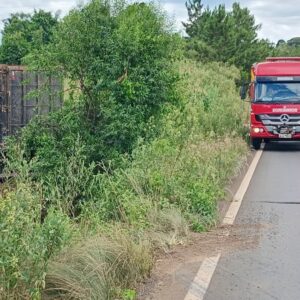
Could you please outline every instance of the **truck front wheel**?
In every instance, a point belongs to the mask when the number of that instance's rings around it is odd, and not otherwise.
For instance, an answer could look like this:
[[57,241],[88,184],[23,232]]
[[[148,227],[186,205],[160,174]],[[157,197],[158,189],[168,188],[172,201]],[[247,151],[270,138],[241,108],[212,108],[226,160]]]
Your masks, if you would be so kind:
[[261,146],[262,140],[263,139],[257,138],[253,138],[251,139],[251,143],[252,147],[256,150],[259,150]]

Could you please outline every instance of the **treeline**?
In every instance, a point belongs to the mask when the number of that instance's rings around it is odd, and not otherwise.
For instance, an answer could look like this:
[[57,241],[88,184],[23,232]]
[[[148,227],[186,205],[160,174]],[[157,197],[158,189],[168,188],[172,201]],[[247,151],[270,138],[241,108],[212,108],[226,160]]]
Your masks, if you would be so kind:
[[[262,25],[256,24],[255,19],[248,8],[241,7],[239,3],[234,3],[230,10],[224,5],[219,5],[214,8],[204,7],[201,0],[188,0],[186,7],[188,14],[188,21],[183,23],[187,36],[184,38],[186,42],[186,49],[183,54],[190,58],[203,62],[218,61],[230,64],[237,67],[242,71],[243,77],[247,77],[251,66],[255,62],[263,60],[266,56],[295,56],[300,55],[300,49],[299,36],[286,41],[281,39],[276,43],[272,42],[267,39],[259,39],[257,34]],[[47,44],[51,41],[54,29],[60,21],[58,14],[54,15],[39,9],[32,14],[26,14],[22,13],[12,14],[8,19],[4,20],[4,28],[2,32],[2,43],[0,47],[0,63],[11,64],[21,64],[24,57],[33,51],[41,49],[42,46]]]

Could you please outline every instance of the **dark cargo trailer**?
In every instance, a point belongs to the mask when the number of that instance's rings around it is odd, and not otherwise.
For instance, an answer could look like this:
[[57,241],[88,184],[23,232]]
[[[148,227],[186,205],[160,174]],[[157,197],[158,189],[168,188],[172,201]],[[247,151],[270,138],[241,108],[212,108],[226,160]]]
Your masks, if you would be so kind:
[[46,114],[59,108],[62,104],[62,98],[61,94],[62,86],[62,80],[53,77],[40,72],[32,72],[26,71],[26,68],[22,66],[14,66],[0,65],[0,142],[2,142],[4,137],[10,135],[15,134],[19,129],[23,127],[31,120],[33,116]]

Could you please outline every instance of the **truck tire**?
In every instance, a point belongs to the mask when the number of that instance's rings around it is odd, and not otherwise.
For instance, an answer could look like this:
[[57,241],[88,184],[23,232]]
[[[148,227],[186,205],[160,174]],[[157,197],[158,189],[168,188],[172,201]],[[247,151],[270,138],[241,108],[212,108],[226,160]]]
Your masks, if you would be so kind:
[[262,141],[262,139],[258,138],[252,138],[251,141],[251,145],[253,149],[258,150],[260,149]]

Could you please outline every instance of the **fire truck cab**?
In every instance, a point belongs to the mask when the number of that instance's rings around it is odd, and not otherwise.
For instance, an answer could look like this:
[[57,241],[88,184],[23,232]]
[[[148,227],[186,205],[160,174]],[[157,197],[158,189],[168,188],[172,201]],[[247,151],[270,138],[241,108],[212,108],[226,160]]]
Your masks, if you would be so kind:
[[[251,144],[254,149],[259,149],[263,140],[267,142],[271,140],[300,140],[300,57],[269,57],[266,61],[254,64],[251,70],[251,82],[249,88],[249,95],[251,103],[250,120],[250,136]],[[241,95],[244,100],[246,97],[246,93],[242,89]]]

